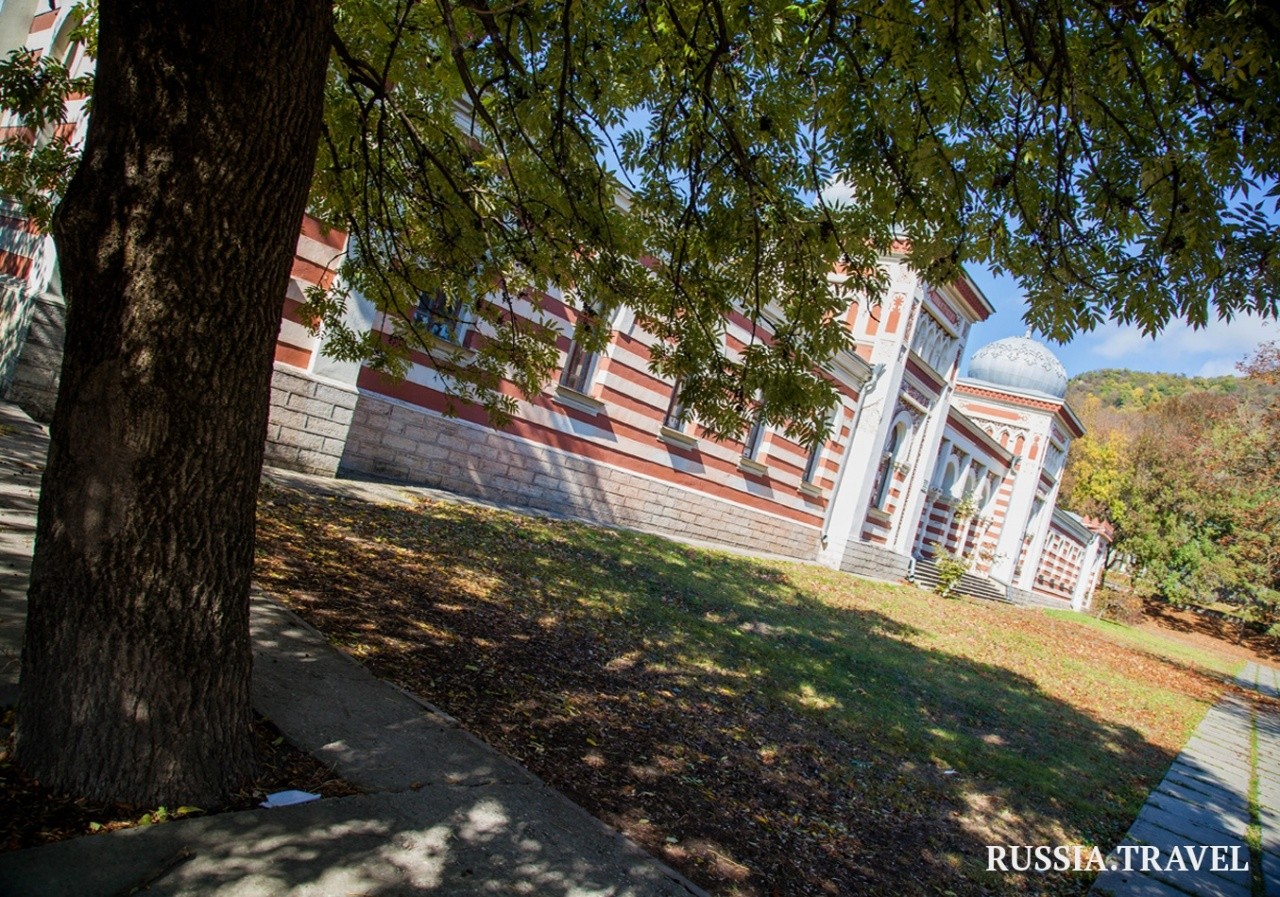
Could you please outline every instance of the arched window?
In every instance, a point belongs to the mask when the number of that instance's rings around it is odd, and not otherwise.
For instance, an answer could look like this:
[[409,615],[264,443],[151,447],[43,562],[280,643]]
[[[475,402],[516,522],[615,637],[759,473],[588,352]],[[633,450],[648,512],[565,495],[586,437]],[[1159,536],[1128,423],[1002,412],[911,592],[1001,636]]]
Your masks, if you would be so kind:
[[975,515],[981,515],[988,496],[989,482],[984,475],[977,480],[977,484],[971,497]]
[[905,422],[899,422],[892,429],[883,455],[878,473],[874,504],[876,508],[884,509],[890,493],[897,456],[902,446],[906,441],[907,426]]
[[958,468],[954,460],[949,460],[946,467],[941,483],[940,488],[941,493],[946,497],[950,497],[958,476]]

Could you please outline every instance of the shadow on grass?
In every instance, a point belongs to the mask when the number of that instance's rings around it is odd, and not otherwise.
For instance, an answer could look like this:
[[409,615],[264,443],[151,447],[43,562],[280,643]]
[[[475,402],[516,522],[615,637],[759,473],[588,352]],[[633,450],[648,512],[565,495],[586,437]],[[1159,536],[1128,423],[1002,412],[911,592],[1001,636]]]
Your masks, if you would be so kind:
[[1164,601],[1149,597],[1144,603],[1144,613],[1147,619],[1173,631],[1195,634],[1242,646],[1260,656],[1280,660],[1280,640],[1253,629],[1241,620],[1208,610],[1197,610],[1193,607],[1177,608]]
[[[873,609],[815,595],[797,571],[688,548],[662,539],[447,504],[408,510],[272,491],[261,524],[261,582],[379,674],[422,694],[591,810],[716,892],[751,894],[1028,892],[1028,881],[985,875],[986,843],[1058,843],[1064,835],[1109,846],[1117,841],[1171,757],[1124,723],[1103,721],[1043,692],[1035,683],[1002,667],[927,646],[929,633]],[[1062,892],[1087,890],[1086,876],[1055,886]],[[886,589],[842,577],[851,589]]]

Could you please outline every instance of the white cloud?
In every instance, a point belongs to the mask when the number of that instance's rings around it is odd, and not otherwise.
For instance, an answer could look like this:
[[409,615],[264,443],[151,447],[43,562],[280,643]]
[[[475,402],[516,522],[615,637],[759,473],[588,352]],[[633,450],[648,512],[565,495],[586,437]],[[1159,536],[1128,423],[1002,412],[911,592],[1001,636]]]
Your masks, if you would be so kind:
[[1280,337],[1276,322],[1250,315],[1239,317],[1231,321],[1214,320],[1198,330],[1182,323],[1172,324],[1154,338],[1145,337],[1135,326],[1109,325],[1075,340],[1072,347],[1079,360],[1093,359],[1092,366],[1120,366],[1134,369],[1172,372],[1208,376],[1236,373],[1235,364],[1254,351],[1260,343]]
[[[1141,351],[1151,342],[1135,327],[1112,327],[1110,334],[1103,331],[1095,331],[1082,339],[1081,341],[1089,352],[1102,358],[1112,359],[1124,357],[1136,351]],[[1099,339],[1096,345],[1090,346],[1086,344]]]
[[853,204],[854,188],[845,178],[838,176],[826,184],[820,194],[825,205],[835,209],[845,208]]
[[1230,358],[1216,358],[1205,361],[1193,376],[1208,377],[1215,377],[1227,375],[1240,376],[1240,372],[1235,365],[1242,359],[1235,357]]

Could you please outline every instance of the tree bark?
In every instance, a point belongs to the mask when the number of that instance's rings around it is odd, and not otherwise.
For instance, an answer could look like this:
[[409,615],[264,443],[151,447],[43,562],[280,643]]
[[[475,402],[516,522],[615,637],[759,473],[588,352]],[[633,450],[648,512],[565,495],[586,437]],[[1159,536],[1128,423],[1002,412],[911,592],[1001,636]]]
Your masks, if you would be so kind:
[[1112,552],[1113,546],[1109,541],[1105,550],[1101,574],[1097,587],[1097,591],[1102,591],[1106,586],[1106,579],[1112,563]]
[[244,783],[252,768],[248,600],[254,545],[254,513],[265,435],[274,344],[318,142],[331,21],[328,1],[175,3],[103,1],[93,111],[81,165],[57,215],[54,228],[68,308],[65,360],[40,501],[22,671],[16,754],[20,766],[56,791],[141,805],[217,805]]

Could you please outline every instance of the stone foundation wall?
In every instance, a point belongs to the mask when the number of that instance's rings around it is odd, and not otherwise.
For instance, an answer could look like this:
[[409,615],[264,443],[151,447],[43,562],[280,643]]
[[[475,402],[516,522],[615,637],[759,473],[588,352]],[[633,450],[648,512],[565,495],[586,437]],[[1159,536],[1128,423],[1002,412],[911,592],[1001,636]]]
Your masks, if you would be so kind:
[[911,558],[870,543],[863,542],[855,538],[849,541],[840,567],[842,571],[881,580],[895,582],[906,578],[910,569]]
[[26,326],[25,341],[21,340],[21,324],[15,336],[14,345],[22,345],[14,361],[4,397],[20,407],[36,421],[46,423],[52,418],[59,385],[65,334],[65,300],[55,295],[47,294],[34,297],[31,301],[29,322]]
[[1058,599],[1035,592],[1019,588],[1011,585],[1008,589],[1008,599],[1016,605],[1028,607],[1041,607],[1055,609],[1071,609],[1071,601],[1064,599]]
[[364,394],[357,405],[341,468],[355,474],[370,474],[444,489],[489,500],[582,517],[590,521],[806,559],[817,556],[819,529],[766,514],[686,488],[622,470],[595,461],[472,424],[435,415]]
[[332,476],[336,475],[345,447],[358,397],[355,388],[315,378],[277,362],[273,373],[265,463],[305,472]]

